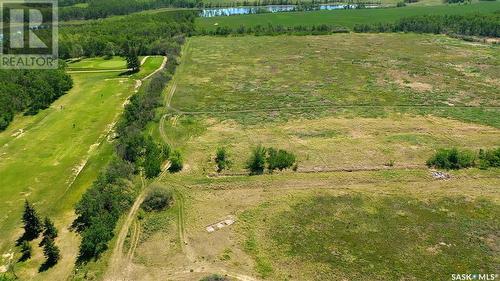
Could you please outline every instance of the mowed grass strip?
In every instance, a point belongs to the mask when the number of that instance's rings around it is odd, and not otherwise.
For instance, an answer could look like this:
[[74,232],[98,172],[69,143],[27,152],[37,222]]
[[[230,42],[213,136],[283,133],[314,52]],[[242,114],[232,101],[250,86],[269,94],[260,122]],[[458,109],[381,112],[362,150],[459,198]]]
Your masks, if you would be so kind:
[[296,117],[297,112],[306,112],[305,116],[317,116],[324,113],[351,116],[375,117],[384,115],[385,107],[396,107],[395,111],[416,114],[435,114],[441,116],[451,116],[460,120],[480,122],[499,127],[500,123],[498,115],[500,81],[498,75],[500,71],[498,46],[473,44],[439,35],[399,34],[337,34],[327,36],[225,37],[195,37],[190,39],[176,76],[177,87],[171,105],[175,108],[188,114],[205,113],[210,116],[233,119],[243,122],[252,122],[248,116],[254,116],[256,120],[265,119],[275,120],[281,116]]
[[196,19],[197,29],[214,30],[220,27],[226,27],[237,28],[241,26],[250,26],[263,25],[265,26],[269,24],[287,26],[307,26],[324,24],[341,26],[351,28],[357,24],[386,23],[393,22],[403,17],[422,15],[457,15],[475,13],[491,13],[500,10],[500,2],[494,1],[492,2],[483,2],[466,5],[419,6],[409,6],[401,8],[361,9],[326,11],[296,12],[259,14],[222,17],[202,18]]
[[486,199],[457,197],[449,198],[418,199],[404,194],[388,196],[361,193],[337,195],[319,192],[319,194],[283,199],[263,204],[258,208],[244,213],[241,218],[245,223],[247,239],[244,245],[247,251],[255,257],[257,272],[271,279],[314,280],[352,279],[389,280],[413,279],[418,280],[445,280],[457,272],[495,272],[498,264],[498,249],[495,243],[500,226],[496,218],[500,215],[500,206]]
[[108,60],[100,57],[94,58],[90,58],[77,61],[68,63],[68,71],[84,71],[89,70],[87,71],[106,70],[120,70],[127,69],[126,61],[121,57],[116,56]]

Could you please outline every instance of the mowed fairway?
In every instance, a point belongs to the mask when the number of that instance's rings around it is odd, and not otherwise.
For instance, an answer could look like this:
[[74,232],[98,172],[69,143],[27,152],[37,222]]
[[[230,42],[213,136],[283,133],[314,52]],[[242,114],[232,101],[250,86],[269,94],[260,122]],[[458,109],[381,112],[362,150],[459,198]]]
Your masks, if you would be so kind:
[[[326,24],[352,28],[357,24],[386,23],[393,22],[403,17],[422,15],[462,14],[481,13],[490,13],[500,10],[500,2],[496,1],[492,2],[485,2],[475,3],[471,5],[453,5],[431,6],[410,6],[401,8],[361,9],[326,11],[298,12],[272,13],[248,15],[223,17],[201,18],[197,19],[197,29],[214,30],[220,27],[230,27],[236,29],[241,26],[255,26],[260,25],[265,26],[269,24],[287,26],[306,26]],[[426,3],[419,0],[419,3]]]
[[[182,61],[170,85],[165,92],[169,112],[161,121],[159,133],[163,139],[182,151],[184,159],[184,171],[166,176],[160,182],[175,193],[175,201],[171,209],[138,217],[140,239],[133,247],[134,255],[125,275],[131,280],[198,280],[215,272],[237,280],[449,280],[455,272],[494,272],[498,271],[500,198],[497,189],[500,184],[499,169],[448,171],[450,180],[437,180],[425,165],[426,160],[439,148],[457,147],[475,150],[499,146],[498,48],[488,45],[472,44],[442,36],[406,34],[349,35],[278,37],[191,38],[183,51]],[[298,170],[248,177],[245,168],[251,149],[259,144],[291,151],[297,155]],[[213,159],[217,147],[227,147],[232,166],[218,175]],[[230,218],[236,223],[219,229],[218,223]],[[215,226],[215,231],[209,232],[206,226]]]
[[[102,73],[84,73],[72,74],[74,81],[74,87],[68,94],[62,97],[49,108],[32,117],[18,116],[9,128],[0,134],[0,184],[2,195],[0,201],[0,227],[1,231],[0,250],[2,254],[10,252],[13,248],[15,241],[21,234],[21,213],[25,199],[31,200],[42,215],[52,217],[60,231],[60,237],[57,241],[61,248],[63,260],[53,269],[36,277],[46,281],[46,274],[53,274],[52,278],[63,278],[70,273],[75,260],[78,243],[77,235],[68,232],[68,228],[72,220],[74,204],[78,201],[82,193],[88,188],[112,155],[112,129],[119,116],[128,97],[134,93],[135,80],[127,77],[122,77],[116,72]],[[21,276],[28,279],[34,276],[43,258],[39,248],[35,246],[35,258],[26,264]],[[156,63],[157,69],[162,63]]]

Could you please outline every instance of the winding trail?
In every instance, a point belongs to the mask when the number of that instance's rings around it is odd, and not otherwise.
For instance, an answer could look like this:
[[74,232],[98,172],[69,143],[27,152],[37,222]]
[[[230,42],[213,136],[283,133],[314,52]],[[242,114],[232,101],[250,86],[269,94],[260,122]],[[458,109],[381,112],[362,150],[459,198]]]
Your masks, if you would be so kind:
[[[121,228],[116,240],[116,244],[113,250],[109,265],[108,270],[105,276],[104,280],[115,281],[122,280],[126,280],[125,276],[121,276],[125,273],[128,273],[130,269],[130,264],[127,259],[123,256],[124,243],[127,237],[130,227],[135,219],[138,211],[141,205],[144,200],[146,194],[145,181],[141,175],[142,185],[142,189],[140,194],[137,198],[129,212]],[[124,267],[125,265],[129,265],[125,268]],[[130,257],[131,260],[131,255],[127,255]]]

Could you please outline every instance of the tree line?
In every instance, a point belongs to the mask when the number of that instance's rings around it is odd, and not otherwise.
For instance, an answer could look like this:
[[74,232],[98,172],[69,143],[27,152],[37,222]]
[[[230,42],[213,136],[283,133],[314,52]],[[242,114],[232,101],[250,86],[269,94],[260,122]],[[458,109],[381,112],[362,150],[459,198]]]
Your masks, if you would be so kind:
[[199,29],[196,35],[222,36],[237,35],[235,36],[250,35],[264,36],[287,35],[323,35],[337,33],[347,33],[351,31],[347,28],[334,25],[323,24],[313,25],[306,25],[286,26],[278,24],[272,24],[270,23],[266,25],[246,26],[242,25],[236,28],[225,26],[220,26],[213,30]]
[[184,40],[183,37],[193,33],[195,29],[194,22],[197,12],[189,10],[182,11],[166,11],[149,14],[136,14],[123,17],[110,18],[102,20],[94,20],[86,22],[82,24],[63,24],[60,28],[59,56],[64,59],[70,58],[102,56],[108,55],[111,53],[122,56],[126,55],[129,42],[133,42],[135,46],[138,46],[137,55],[163,55],[167,53],[177,55],[178,45]]
[[[64,21],[69,20],[95,19],[108,17],[114,15],[127,15],[136,12],[169,7],[188,8],[193,8],[201,6],[201,0],[151,0],[147,1],[133,0],[105,0],[107,1],[99,0],[77,1],[65,1],[63,7],[60,8],[60,19]],[[70,6],[71,3],[75,4],[80,3],[86,3],[86,6]]]
[[16,113],[23,113],[26,115],[33,115],[44,109],[48,108],[50,104],[71,89],[73,84],[70,76],[65,73],[65,64],[60,61],[60,68],[52,70],[0,70],[0,131],[4,131],[13,119]]
[[487,169],[491,167],[496,168],[500,168],[500,148],[486,149],[480,149],[477,153],[469,150],[460,150],[456,148],[449,149],[439,149],[426,163],[428,167],[452,170],[456,170],[473,167],[478,167],[481,169]]
[[354,32],[413,32],[422,33],[445,34],[454,34],[470,36],[500,37],[500,12],[490,14],[451,15],[426,15],[407,17],[400,19],[394,23],[361,24],[354,26]]

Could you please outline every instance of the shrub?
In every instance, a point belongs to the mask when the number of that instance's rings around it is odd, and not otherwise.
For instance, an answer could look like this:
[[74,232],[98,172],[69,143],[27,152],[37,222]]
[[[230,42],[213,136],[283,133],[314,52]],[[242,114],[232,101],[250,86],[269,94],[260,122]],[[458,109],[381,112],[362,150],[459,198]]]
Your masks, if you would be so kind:
[[482,150],[482,148],[479,152],[479,160],[480,168],[485,169],[485,168],[494,167],[500,167],[500,146],[499,148],[488,150]]
[[272,172],[276,169],[281,170],[279,171],[290,168],[295,164],[296,160],[296,158],[294,154],[281,149],[277,150],[273,148],[270,148],[266,150],[268,155],[267,157],[268,169]]
[[217,172],[219,173],[223,171],[224,170],[229,168],[231,164],[231,161],[229,160],[229,156],[227,152],[226,148],[222,147],[218,147],[216,152],[215,161],[217,165]]
[[141,206],[144,210],[148,212],[155,211],[160,211],[166,208],[170,205],[173,200],[172,192],[161,187],[154,187],[148,194]]
[[427,161],[427,166],[432,167],[444,169],[451,169],[455,170],[460,169],[467,168],[475,166],[475,155],[468,151],[460,151],[455,148],[450,149],[442,149],[437,151],[436,154]]
[[229,281],[230,279],[225,276],[222,276],[218,274],[214,274],[209,276],[208,276],[201,279],[200,281]]
[[169,172],[174,173],[181,171],[183,168],[183,160],[180,152],[176,150],[177,151],[172,152],[170,158],[170,166],[168,169]]
[[247,163],[247,169],[249,169],[251,174],[255,175],[259,174],[263,174],[265,168],[266,160],[266,150],[263,146],[259,145],[253,149],[252,154],[250,158]]

